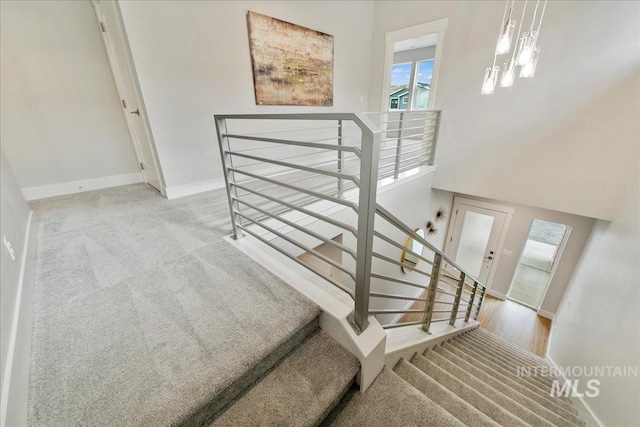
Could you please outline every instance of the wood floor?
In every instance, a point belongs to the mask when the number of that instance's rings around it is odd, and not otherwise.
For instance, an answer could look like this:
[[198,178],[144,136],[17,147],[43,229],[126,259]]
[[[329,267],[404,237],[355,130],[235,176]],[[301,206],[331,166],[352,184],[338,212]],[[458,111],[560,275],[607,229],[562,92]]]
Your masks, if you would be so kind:
[[[538,315],[534,310],[509,300],[503,301],[486,294],[478,318],[483,328],[517,345],[542,357],[546,357],[546,348],[552,321]],[[419,313],[412,313],[403,315],[399,322],[421,321],[423,315]],[[440,310],[452,309],[450,305],[440,305],[436,304],[433,309]],[[423,309],[425,302],[417,302],[412,305],[411,309]],[[433,319],[448,318],[448,314],[434,313]],[[454,299],[445,295],[439,295],[438,300],[452,300]],[[422,297],[426,297],[426,293]]]
[[542,357],[546,357],[546,349],[552,321],[539,315],[534,310],[509,300],[505,301],[486,295],[482,305],[478,319],[483,328],[517,345]]

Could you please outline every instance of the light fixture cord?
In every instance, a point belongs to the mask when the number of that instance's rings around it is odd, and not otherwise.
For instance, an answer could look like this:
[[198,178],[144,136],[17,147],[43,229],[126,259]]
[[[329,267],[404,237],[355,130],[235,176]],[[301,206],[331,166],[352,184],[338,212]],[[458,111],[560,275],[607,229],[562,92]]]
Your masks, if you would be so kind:
[[[516,0],[506,0],[505,4],[505,8],[503,14],[502,25],[506,24],[505,23],[506,18],[507,14],[507,11],[509,7],[509,2],[512,1],[512,2]],[[494,56],[493,60],[492,69],[496,66],[495,65],[497,58],[497,52],[494,51]],[[499,35],[499,37],[501,33],[500,31]],[[501,30],[502,32],[502,28],[501,26]]]
[[530,32],[533,31],[534,24],[536,19],[537,13],[538,8],[540,0],[537,0],[536,3],[536,7],[535,7],[533,16],[531,22],[530,28]]
[[[519,28],[517,34],[519,35],[521,34],[522,24],[523,23],[526,11],[527,4],[527,0],[525,0],[523,7],[522,16],[522,17],[519,24]],[[516,41],[513,51],[512,55],[511,62],[514,61],[517,48],[517,41],[519,38]]]
[[541,25],[544,15],[546,9],[547,1],[548,0],[545,0],[543,6],[543,7],[538,25],[536,32],[538,35],[540,30]]

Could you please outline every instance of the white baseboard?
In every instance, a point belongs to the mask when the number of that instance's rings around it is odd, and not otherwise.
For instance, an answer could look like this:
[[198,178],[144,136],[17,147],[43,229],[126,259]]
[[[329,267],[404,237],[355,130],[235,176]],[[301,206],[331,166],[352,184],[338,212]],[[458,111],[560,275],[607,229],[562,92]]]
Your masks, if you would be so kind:
[[554,313],[545,310],[539,309],[538,308],[537,313],[538,315],[546,318],[552,320],[554,319]]
[[12,319],[6,360],[4,377],[2,380],[0,396],[0,426],[4,427],[5,425],[8,403],[8,397],[10,388],[13,369],[13,363],[18,329],[18,325],[21,313],[22,299],[24,281],[27,262],[27,254],[30,241],[30,236],[33,216],[33,212],[31,209],[28,214],[27,227],[25,233],[24,244],[20,262],[20,268],[16,294],[14,305],[13,319]]
[[68,182],[55,184],[35,187],[22,188],[22,193],[27,201],[52,197],[83,192],[144,182],[142,173],[139,172],[135,173],[111,176]]
[[507,297],[506,295],[496,291],[492,289],[486,289],[486,294],[504,301],[505,299],[506,301]]
[[196,182],[178,185],[165,187],[166,199],[173,199],[187,196],[218,189],[225,187],[224,177]]

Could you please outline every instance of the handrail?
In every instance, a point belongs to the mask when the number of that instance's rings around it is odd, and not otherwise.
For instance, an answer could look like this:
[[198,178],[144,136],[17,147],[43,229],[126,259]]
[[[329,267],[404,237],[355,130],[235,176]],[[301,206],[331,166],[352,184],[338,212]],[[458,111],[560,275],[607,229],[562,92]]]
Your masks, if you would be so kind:
[[[391,175],[398,180],[402,171],[432,164],[440,121],[440,111],[364,113],[244,114],[216,115],[215,120],[234,237],[238,239],[248,234],[309,269],[349,295],[354,300],[354,309],[348,320],[359,334],[367,327],[369,315],[380,316],[384,329],[419,324],[428,332],[432,322],[448,321],[452,326],[457,320],[477,317],[486,289],[476,278],[387,210],[378,204],[376,198],[378,179]],[[250,126],[248,131],[228,130],[228,122],[257,124],[276,120],[275,128],[269,127],[261,132]],[[340,275],[328,275],[298,257],[303,252],[333,267]],[[279,121],[322,121],[321,127],[279,127]],[[322,252],[318,243],[348,255],[351,262],[343,263]],[[382,317],[403,314],[422,314],[422,320],[382,322]],[[397,250],[404,250],[426,266],[396,260]],[[424,249],[419,254],[401,245],[407,238],[422,243]],[[391,226],[385,233],[376,224],[376,218],[385,221]],[[331,217],[346,208],[350,211],[350,219]],[[350,236],[345,242],[332,240],[331,233]],[[451,292],[440,288],[439,283],[452,287]],[[444,271],[443,262],[447,263],[453,271]],[[287,133],[287,137],[281,138],[279,133]],[[236,175],[241,175],[244,179],[236,180]],[[398,306],[404,302],[412,306]],[[376,114],[380,120],[371,120]]]

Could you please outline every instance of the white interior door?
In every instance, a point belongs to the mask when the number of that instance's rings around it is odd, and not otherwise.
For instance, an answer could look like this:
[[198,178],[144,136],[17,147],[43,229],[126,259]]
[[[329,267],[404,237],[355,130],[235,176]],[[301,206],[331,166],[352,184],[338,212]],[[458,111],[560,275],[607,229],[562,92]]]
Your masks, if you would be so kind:
[[507,213],[476,206],[459,203],[452,218],[451,230],[447,245],[447,254],[471,275],[479,279],[482,284],[487,285],[490,274],[494,267],[494,262],[497,257],[500,239],[507,217]]
[[137,80],[131,58],[117,2],[110,0],[103,0],[93,3],[102,33],[105,46],[121,101],[123,110],[136,155],[145,181],[163,194],[163,189],[160,168],[141,96],[138,89]]

